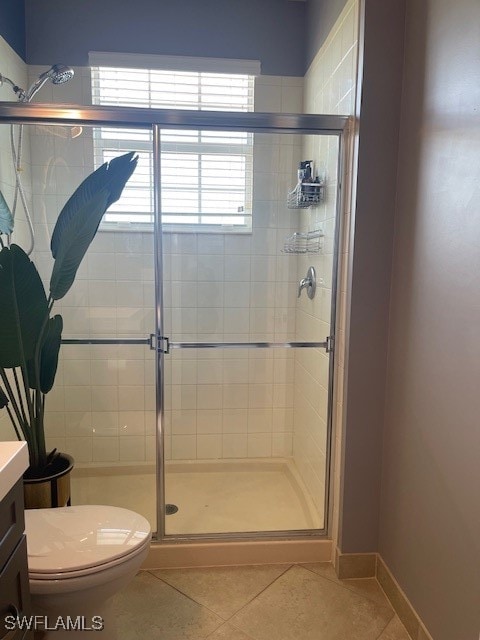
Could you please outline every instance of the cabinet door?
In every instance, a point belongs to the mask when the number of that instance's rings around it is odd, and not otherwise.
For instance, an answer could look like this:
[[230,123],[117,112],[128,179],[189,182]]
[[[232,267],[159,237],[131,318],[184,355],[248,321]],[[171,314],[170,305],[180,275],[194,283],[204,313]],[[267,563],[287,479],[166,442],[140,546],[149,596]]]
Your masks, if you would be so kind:
[[6,616],[29,616],[31,612],[27,563],[27,556],[26,537],[23,535],[15,550],[6,564],[0,574],[0,640],[18,638],[29,637],[29,635],[24,636],[24,630],[19,629],[15,632],[9,631],[10,625],[6,625],[5,620]]
[[0,503],[0,570],[4,567],[7,561],[14,550],[25,531],[23,493],[23,483],[20,479],[10,490]]

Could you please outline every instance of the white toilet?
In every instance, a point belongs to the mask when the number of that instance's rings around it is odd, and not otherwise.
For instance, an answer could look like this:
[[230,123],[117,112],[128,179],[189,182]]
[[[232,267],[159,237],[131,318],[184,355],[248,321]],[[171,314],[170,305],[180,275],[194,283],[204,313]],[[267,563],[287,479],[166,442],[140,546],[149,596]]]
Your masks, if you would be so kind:
[[32,597],[32,610],[35,615],[45,616],[48,626],[46,638],[57,639],[79,637],[82,633],[92,639],[92,629],[99,628],[102,618],[104,627],[98,637],[104,640],[117,638],[115,621],[109,613],[109,600],[132,580],[148,553],[151,531],[149,522],[139,514],[122,508],[96,505],[83,505],[73,507],[27,510],[25,514],[30,588]]

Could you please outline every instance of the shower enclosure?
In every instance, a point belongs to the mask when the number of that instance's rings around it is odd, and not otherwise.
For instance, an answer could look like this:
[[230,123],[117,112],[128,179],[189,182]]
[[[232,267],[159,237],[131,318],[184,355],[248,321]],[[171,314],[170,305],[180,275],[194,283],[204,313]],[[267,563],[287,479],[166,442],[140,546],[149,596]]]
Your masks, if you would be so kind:
[[[336,280],[341,204],[342,155],[346,117],[328,116],[157,110],[101,107],[71,107],[5,103],[0,106],[0,187],[7,200],[15,180],[7,164],[5,142],[11,124],[24,124],[26,147],[23,172],[35,230],[34,260],[43,278],[50,274],[49,238],[57,215],[74,188],[100,163],[131,149],[140,154],[135,179],[107,215],[79,271],[76,283],[57,310],[65,320],[58,378],[46,404],[48,445],[72,454],[77,459],[72,484],[72,503],[105,503],[135,509],[149,518],[159,540],[300,537],[326,535],[329,527]],[[298,166],[313,160],[313,175],[299,182]],[[23,223],[20,218],[12,240],[22,244]],[[0,421],[2,440],[6,436],[5,425]]]

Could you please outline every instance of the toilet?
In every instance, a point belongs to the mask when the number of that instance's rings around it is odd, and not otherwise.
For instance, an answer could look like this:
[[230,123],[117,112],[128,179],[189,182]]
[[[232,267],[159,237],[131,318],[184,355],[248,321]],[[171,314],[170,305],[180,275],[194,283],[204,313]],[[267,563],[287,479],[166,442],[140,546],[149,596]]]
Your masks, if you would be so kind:
[[104,627],[98,637],[104,640],[112,640],[117,637],[115,620],[109,610],[111,598],[132,580],[148,553],[151,534],[150,524],[144,517],[132,511],[117,507],[97,505],[82,505],[72,507],[25,510],[29,577],[33,615],[45,616],[46,633],[43,637],[59,640],[84,635],[92,639],[92,631]]

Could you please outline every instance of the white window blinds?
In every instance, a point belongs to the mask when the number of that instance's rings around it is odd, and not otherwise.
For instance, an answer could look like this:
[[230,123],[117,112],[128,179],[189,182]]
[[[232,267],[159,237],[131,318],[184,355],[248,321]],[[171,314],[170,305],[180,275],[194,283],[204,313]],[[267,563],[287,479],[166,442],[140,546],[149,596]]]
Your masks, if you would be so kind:
[[[181,228],[200,225],[205,230],[220,226],[240,231],[249,231],[251,227],[252,205],[253,135],[246,132],[229,132],[186,130],[163,130],[161,137],[161,206],[163,223]],[[169,108],[229,111],[253,111],[253,95],[254,79],[253,75],[154,69],[141,69],[96,66],[92,68],[92,96],[94,104],[155,108]],[[102,128],[95,131],[95,160],[97,166],[122,152],[135,149],[139,154],[139,163],[120,200],[111,207],[104,218],[105,224],[116,226],[151,225],[153,221],[153,166],[151,133],[147,130]]]

